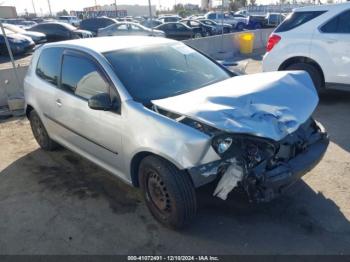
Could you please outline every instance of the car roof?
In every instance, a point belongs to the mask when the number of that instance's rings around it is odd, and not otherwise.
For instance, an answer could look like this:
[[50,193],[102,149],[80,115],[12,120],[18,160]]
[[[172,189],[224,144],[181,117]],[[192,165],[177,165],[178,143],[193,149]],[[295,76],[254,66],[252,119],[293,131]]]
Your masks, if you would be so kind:
[[323,11],[334,10],[338,9],[341,10],[350,7],[350,2],[345,2],[347,3],[329,4],[323,5],[319,5],[307,6],[294,9],[295,12],[312,11]]
[[176,43],[177,41],[166,38],[157,37],[141,36],[108,36],[106,37],[87,38],[81,39],[71,40],[53,43],[45,44],[45,47],[59,47],[79,49],[83,48],[91,50],[100,53],[125,49],[136,47],[142,47],[146,45],[151,45],[171,43]]

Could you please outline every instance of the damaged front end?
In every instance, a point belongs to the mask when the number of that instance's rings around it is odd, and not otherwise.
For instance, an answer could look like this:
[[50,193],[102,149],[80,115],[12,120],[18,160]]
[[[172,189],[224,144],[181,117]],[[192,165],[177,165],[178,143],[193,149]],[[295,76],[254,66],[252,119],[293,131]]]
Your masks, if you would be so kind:
[[230,192],[235,188],[241,188],[247,193],[250,201],[259,202],[266,202],[273,199],[282,193],[289,186],[295,182],[314,167],[322,158],[328,146],[329,140],[327,134],[322,126],[311,118],[294,131],[279,141],[250,135],[224,133],[220,132],[213,135],[212,146],[222,160],[217,161],[197,167],[192,168],[188,170],[197,186],[207,183],[215,179],[219,176],[220,179],[214,192],[215,195],[225,200]]

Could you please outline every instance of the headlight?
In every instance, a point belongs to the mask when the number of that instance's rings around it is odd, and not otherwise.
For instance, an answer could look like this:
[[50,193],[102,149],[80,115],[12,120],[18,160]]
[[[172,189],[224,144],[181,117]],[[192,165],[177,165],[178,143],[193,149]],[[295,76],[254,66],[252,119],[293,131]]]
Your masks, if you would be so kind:
[[218,153],[221,154],[225,153],[230,147],[232,145],[232,141],[233,141],[231,137],[225,137],[227,138],[219,139],[215,142],[218,144],[216,145]]
[[276,152],[277,146],[275,142],[265,138],[261,138],[254,136],[242,134],[222,134],[215,136],[212,140],[212,146],[215,151],[224,159],[229,158],[244,159],[245,162],[250,165],[254,165],[264,159],[268,159],[272,157]]

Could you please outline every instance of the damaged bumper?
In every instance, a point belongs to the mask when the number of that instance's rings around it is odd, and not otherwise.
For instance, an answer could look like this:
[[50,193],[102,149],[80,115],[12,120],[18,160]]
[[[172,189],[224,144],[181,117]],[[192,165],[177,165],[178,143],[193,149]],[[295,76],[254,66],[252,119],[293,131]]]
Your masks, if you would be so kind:
[[257,184],[256,183],[250,184],[252,181],[245,181],[247,189],[252,200],[259,202],[268,202],[282,194],[288,188],[297,181],[304,175],[315,167],[323,157],[327,149],[329,143],[329,139],[326,133],[324,133],[321,139],[307,148],[305,152],[301,153],[286,163],[264,173],[264,180]]
[[[200,186],[221,177],[213,194],[224,200],[234,188],[242,188],[248,195],[251,202],[268,202],[282,194],[286,189],[317,165],[324,155],[327,149],[329,142],[328,136],[322,125],[310,119],[295,132],[278,142],[276,150],[273,154],[266,154],[266,150],[261,150],[261,144],[256,146],[255,150],[251,150],[252,138],[245,144],[240,144],[241,147],[234,150],[235,154],[230,156],[230,158],[224,158],[220,161],[215,162],[188,170],[192,177],[196,186]],[[252,163],[252,159],[260,161]]]

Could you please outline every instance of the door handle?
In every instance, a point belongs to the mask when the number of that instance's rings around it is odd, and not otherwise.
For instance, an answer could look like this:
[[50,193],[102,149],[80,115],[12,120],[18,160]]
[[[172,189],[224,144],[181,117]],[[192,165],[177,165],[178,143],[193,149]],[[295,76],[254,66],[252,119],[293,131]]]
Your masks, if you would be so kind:
[[337,42],[337,39],[329,38],[327,38],[326,41],[327,43],[332,44]]
[[62,106],[62,103],[60,99],[57,99],[56,102],[57,106],[60,107]]

